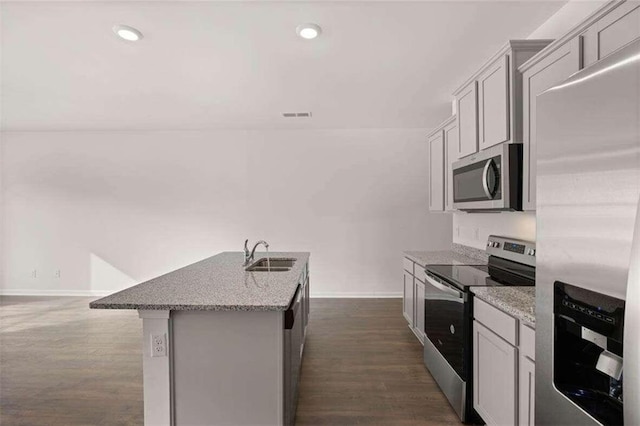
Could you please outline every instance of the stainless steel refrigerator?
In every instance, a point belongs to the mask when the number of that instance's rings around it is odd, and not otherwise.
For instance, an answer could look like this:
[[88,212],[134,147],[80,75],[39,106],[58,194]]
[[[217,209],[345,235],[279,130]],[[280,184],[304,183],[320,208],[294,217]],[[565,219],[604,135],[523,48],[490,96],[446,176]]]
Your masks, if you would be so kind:
[[640,41],[629,45],[545,92],[537,98],[537,213],[536,324],[536,424],[559,425],[622,424],[640,426],[640,200]]

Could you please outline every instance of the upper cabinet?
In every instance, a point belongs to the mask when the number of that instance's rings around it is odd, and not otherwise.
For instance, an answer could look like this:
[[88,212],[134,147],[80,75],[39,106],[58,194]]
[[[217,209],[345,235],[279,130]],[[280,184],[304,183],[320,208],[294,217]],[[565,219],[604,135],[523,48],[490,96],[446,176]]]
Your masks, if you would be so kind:
[[536,63],[528,63],[523,69],[523,110],[523,189],[523,210],[536,210],[536,187],[537,135],[536,126],[537,122],[536,99],[539,94],[567,78],[580,69],[580,44],[578,38],[574,38]]
[[456,101],[458,138],[458,157],[463,157],[478,152],[478,137],[477,132],[478,128],[477,103],[477,83],[472,81],[456,93],[455,97]]
[[458,131],[455,116],[452,117],[443,123],[444,138],[445,172],[444,186],[445,206],[445,211],[454,211],[453,202],[453,162],[458,161]]
[[583,47],[583,63],[585,67],[601,59],[622,47],[640,38],[640,1],[628,1],[616,3],[607,9],[607,14],[595,22],[579,36]]
[[552,40],[511,40],[489,60],[454,93],[457,111],[458,143],[458,158],[474,154],[480,150],[505,142],[522,142],[522,98],[521,93],[522,78],[517,68],[549,44]]
[[458,134],[455,117],[456,116],[452,116],[439,125],[428,137],[430,160],[429,206],[431,211],[453,211],[453,195],[451,183],[452,179],[452,163],[458,159]]
[[522,113],[523,135],[523,210],[536,210],[536,205],[537,118],[536,101],[537,95],[563,81],[582,68],[592,64],[640,37],[640,1],[610,1],[562,37],[557,40],[519,67],[522,78],[523,109]]
[[504,55],[497,60],[486,69],[482,74],[478,76],[478,131],[479,147],[481,150],[489,147],[509,140],[509,127],[510,123],[509,116],[509,55]]
[[428,136],[430,165],[429,172],[430,179],[429,190],[429,210],[434,211],[444,211],[444,134],[441,128]]

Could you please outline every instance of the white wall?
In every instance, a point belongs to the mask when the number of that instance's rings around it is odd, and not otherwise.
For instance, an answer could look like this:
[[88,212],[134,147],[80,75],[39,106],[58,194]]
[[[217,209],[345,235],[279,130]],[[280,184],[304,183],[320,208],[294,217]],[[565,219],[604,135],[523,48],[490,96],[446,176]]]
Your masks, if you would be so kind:
[[268,240],[273,250],[310,251],[313,295],[397,295],[401,294],[400,262],[402,249],[447,249],[451,243],[451,215],[427,213],[428,153],[423,130],[274,130],[268,131],[150,132],[37,132],[4,134],[4,294],[101,294],[132,285],[222,251],[240,251],[245,238]]
[[454,242],[484,250],[486,246],[487,237],[492,234],[532,241],[535,241],[536,233],[536,220],[534,212],[512,212],[490,213],[470,213],[456,212],[453,218],[453,238]]
[[[536,233],[535,212],[529,212],[477,213],[469,214],[460,212],[453,215],[453,242],[483,249],[486,245],[487,238],[490,234],[509,236],[509,237],[535,241]],[[566,4],[532,33],[527,39],[555,39],[561,37],[606,3],[609,0],[572,0]]]

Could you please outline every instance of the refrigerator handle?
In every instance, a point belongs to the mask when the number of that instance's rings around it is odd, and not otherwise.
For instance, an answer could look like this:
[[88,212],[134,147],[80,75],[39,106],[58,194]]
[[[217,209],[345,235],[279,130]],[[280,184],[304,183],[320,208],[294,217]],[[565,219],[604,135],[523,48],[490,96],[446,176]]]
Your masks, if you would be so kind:
[[640,199],[636,214],[634,233],[632,243],[630,265],[629,269],[625,305],[624,336],[623,370],[624,424],[629,425],[640,425]]

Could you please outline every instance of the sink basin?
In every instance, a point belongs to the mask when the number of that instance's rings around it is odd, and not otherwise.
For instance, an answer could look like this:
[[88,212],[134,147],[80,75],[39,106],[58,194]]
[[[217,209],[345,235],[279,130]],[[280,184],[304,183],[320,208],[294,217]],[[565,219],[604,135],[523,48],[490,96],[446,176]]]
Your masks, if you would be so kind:
[[290,271],[296,260],[297,259],[291,258],[270,258],[269,261],[265,258],[261,258],[246,268],[245,269],[246,271],[269,272],[281,272]]

